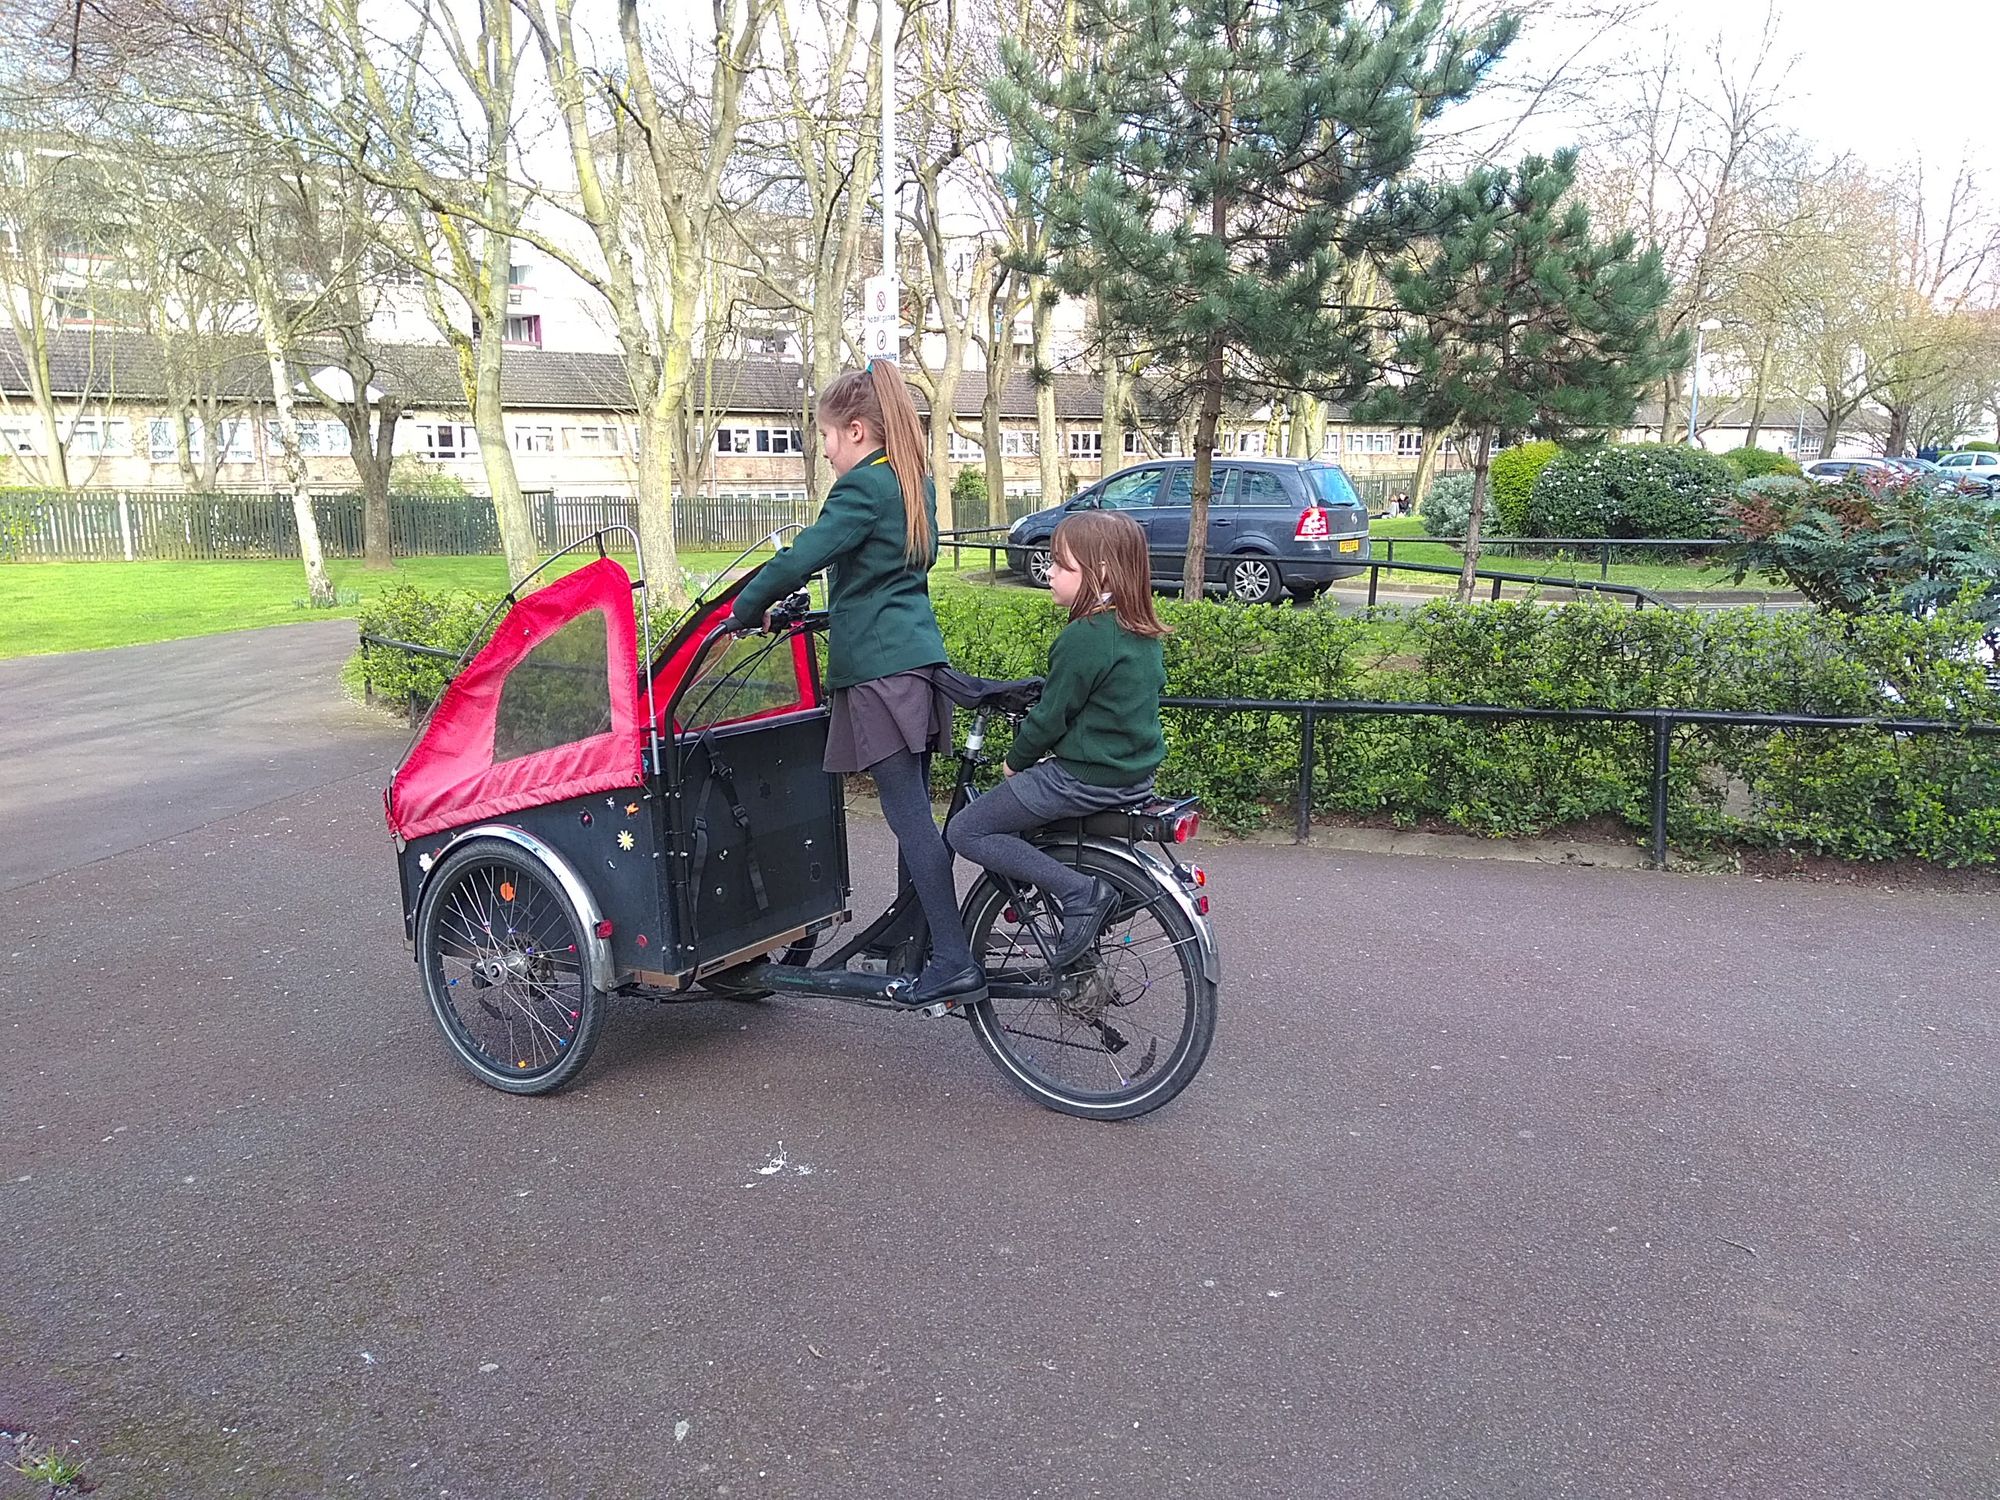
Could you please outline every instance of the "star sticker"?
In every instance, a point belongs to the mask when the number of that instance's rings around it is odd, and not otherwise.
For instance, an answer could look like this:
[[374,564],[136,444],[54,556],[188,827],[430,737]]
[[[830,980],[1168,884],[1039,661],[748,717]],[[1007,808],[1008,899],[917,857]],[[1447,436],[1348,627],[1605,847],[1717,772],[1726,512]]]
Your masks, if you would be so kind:
[[617,836],[618,847],[622,850],[629,851],[634,848],[635,842],[633,834],[628,830],[620,830]]

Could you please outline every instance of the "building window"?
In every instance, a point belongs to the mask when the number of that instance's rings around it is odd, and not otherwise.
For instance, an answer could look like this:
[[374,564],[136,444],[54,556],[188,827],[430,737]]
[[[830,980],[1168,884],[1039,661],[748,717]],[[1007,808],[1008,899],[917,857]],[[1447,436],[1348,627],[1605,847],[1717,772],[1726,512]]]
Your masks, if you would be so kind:
[[217,430],[217,462],[223,464],[247,464],[256,461],[253,424],[248,419],[229,419],[219,423]]
[[503,342],[537,348],[542,346],[542,321],[540,315],[509,315],[505,320]]
[[510,262],[508,274],[508,284],[512,287],[519,287],[529,285],[531,267],[526,264],[517,261]]
[[1039,453],[1038,434],[1035,429],[1008,429],[1002,432],[1002,455],[1008,457],[1034,456]]
[[1320,451],[1321,457],[1337,457],[1341,449],[1341,434],[1338,429],[1330,428],[1323,435]]
[[[176,460],[180,423],[175,417],[151,418],[148,423],[148,437],[149,455],[153,462],[171,462]],[[202,453],[202,439],[201,426],[198,421],[190,421],[188,425],[189,460],[198,460]]]
[[1102,434],[1101,430],[1072,430],[1068,435],[1068,452],[1071,459],[1086,460],[1102,460]]
[[753,451],[753,440],[752,429],[745,427],[725,427],[717,429],[716,438],[716,452],[721,453],[748,453]]
[[965,436],[954,428],[947,433],[947,447],[948,457],[955,462],[975,462],[983,460],[984,454],[983,445]]
[[563,428],[563,441],[565,450],[584,454],[599,455],[616,454],[620,451],[619,428],[615,425],[585,425]]
[[[350,437],[343,422],[330,420],[301,420],[296,423],[301,454],[305,456],[341,455],[350,452]],[[275,456],[283,454],[283,436],[281,423],[272,420],[265,423],[266,450]]]
[[418,424],[415,429],[417,450],[423,457],[433,460],[449,460],[475,456],[478,451],[478,438],[476,429],[472,424],[450,423]]
[[1261,455],[1265,452],[1266,442],[1266,433],[1260,429],[1239,432],[1236,436],[1235,451],[1244,454]]
[[803,452],[802,434],[798,429],[764,427],[755,430],[755,451],[761,454],[779,455],[796,454]]
[[556,451],[555,432],[553,426],[517,426],[512,431],[513,450],[523,453],[552,453]]
[[94,417],[83,417],[76,420],[66,448],[73,454],[94,456],[121,456],[130,453],[130,424],[123,420]]
[[31,455],[37,452],[35,427],[30,422],[17,420],[0,422],[0,453],[19,455]]
[[1403,431],[1396,434],[1395,450],[1398,457],[1417,458],[1421,456],[1422,440],[1421,432]]

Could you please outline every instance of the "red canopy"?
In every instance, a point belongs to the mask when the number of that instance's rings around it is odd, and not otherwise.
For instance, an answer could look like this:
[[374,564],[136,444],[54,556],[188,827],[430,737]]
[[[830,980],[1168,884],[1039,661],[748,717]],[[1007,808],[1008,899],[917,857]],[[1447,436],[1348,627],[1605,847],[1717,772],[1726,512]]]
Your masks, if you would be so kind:
[[[516,602],[490,639],[449,684],[421,735],[392,779],[387,799],[388,826],[405,840],[572,797],[636,786],[643,780],[644,725],[639,707],[636,632],[630,576],[616,561],[603,557]],[[510,691],[509,676],[559,631],[594,615],[603,627],[603,694],[598,694],[596,644],[586,623],[564,637],[567,648],[543,653]],[[591,650],[574,650],[579,640]]]

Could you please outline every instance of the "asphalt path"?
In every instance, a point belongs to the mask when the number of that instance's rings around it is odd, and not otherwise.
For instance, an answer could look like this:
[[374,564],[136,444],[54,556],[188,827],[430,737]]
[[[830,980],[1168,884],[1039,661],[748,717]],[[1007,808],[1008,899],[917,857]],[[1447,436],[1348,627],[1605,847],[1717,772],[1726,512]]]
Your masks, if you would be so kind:
[[[1235,845],[1204,848],[1226,961],[1222,1020],[1208,1067],[1178,1102],[1124,1126],[1046,1113],[1007,1087],[961,1025],[797,1001],[664,1007],[620,1000],[580,1085],[551,1099],[515,1100],[472,1082],[436,1036],[401,936],[378,786],[402,736],[355,719],[325,674],[345,643],[295,628],[5,667],[0,906],[0,1430],[78,1447],[102,1498],[245,1496],[1423,1496],[1986,1496],[2000,1494],[2000,1374],[1995,1374],[2000,936],[1988,902],[1967,896]],[[885,899],[886,832],[854,821],[858,911]],[[0,1497],[36,1493],[0,1469]]]

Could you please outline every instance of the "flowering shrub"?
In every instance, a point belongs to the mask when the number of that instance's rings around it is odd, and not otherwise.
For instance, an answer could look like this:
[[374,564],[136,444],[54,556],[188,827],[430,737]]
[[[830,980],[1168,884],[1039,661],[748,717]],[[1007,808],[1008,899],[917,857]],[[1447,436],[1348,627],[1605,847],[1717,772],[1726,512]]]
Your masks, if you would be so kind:
[[1647,539],[1696,539],[1717,536],[1718,504],[1732,494],[1738,479],[1728,465],[1711,453],[1677,445],[1643,443],[1598,445],[1561,451],[1541,470],[1529,498],[1526,534],[1544,537],[1601,537]]

